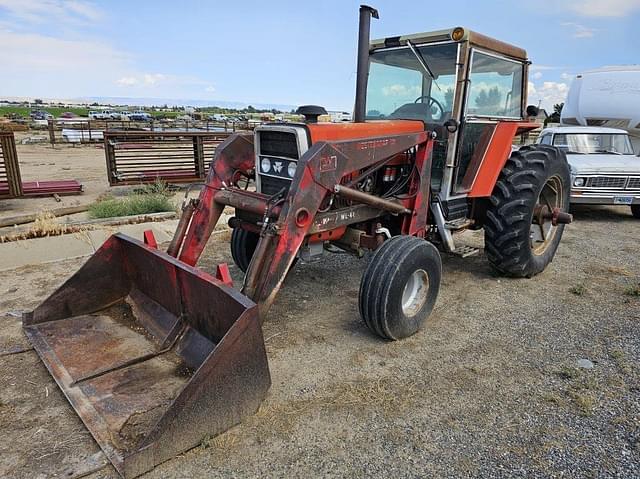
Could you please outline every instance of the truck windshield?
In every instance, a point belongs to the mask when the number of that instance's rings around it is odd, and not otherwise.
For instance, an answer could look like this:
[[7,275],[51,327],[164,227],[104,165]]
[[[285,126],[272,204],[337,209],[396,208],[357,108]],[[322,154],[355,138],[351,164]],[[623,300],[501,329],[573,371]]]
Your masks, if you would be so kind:
[[416,56],[408,47],[376,51],[369,56],[371,60],[367,94],[367,119],[414,119],[441,124],[450,118],[454,99],[456,66],[458,46],[455,42],[435,45],[415,46],[435,78],[435,82],[425,70]]
[[590,154],[633,154],[633,149],[627,134],[585,134],[554,134],[553,145],[565,150],[567,153]]

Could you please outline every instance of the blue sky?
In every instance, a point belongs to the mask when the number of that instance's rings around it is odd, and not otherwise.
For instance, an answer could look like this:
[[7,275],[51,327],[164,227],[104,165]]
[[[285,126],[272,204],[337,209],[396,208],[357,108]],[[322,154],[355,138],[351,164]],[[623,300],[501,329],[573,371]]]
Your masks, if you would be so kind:
[[[120,0],[88,2],[81,0],[0,0],[0,95],[57,98],[104,96],[216,100],[297,105],[307,103],[321,104],[330,109],[352,110],[354,89],[358,1],[244,1],[233,2]],[[606,65],[638,63],[640,0],[538,0],[532,3],[501,0],[460,0],[453,2],[371,0],[382,17],[372,23],[372,38],[439,29],[461,25],[526,48],[532,61],[530,103],[541,101],[546,108],[563,98],[573,75],[587,69]]]

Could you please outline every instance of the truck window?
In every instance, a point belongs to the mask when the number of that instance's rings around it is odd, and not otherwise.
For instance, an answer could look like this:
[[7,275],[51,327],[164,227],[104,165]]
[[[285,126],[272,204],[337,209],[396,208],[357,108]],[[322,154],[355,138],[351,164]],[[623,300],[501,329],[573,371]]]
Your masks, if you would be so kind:
[[552,135],[550,134],[546,134],[542,136],[539,143],[542,144],[546,145],[550,145],[552,144],[551,141]]

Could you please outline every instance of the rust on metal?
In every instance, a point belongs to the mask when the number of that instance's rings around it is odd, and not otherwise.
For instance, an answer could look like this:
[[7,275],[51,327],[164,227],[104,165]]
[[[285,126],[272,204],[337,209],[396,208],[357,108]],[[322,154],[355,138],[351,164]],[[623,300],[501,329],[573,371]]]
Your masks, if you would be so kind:
[[207,173],[208,159],[213,157],[218,146],[233,133],[227,132],[179,131],[104,131],[105,155],[108,179],[111,186],[154,182],[160,180],[176,183],[192,182],[204,179]]
[[378,196],[372,195],[362,191],[351,188],[339,184],[334,186],[334,192],[338,195],[343,197],[349,200],[361,203],[396,214],[407,214],[412,212],[403,205],[395,201],[385,199]]
[[256,411],[271,383],[262,333],[255,303],[222,282],[139,241],[118,234],[111,237],[84,266],[35,310],[24,315],[22,328],[59,386],[104,452],[123,477],[134,477],[200,443],[203,437],[221,433]]
[[23,194],[14,133],[9,131],[0,131],[0,198],[10,198],[19,197]]
[[547,205],[541,205],[539,204],[535,206],[533,216],[533,223],[541,225],[550,220],[553,226],[557,226],[559,224],[570,224],[573,220],[573,215],[569,213],[562,211],[562,209],[558,207],[551,208]]

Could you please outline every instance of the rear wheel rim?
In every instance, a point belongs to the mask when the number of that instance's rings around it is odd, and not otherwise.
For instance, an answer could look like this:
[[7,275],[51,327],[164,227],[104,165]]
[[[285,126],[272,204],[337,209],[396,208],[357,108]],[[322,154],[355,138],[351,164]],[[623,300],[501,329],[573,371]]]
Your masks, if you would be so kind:
[[403,290],[402,299],[402,309],[405,316],[410,317],[415,316],[423,307],[427,300],[429,288],[429,280],[427,272],[423,269],[419,269],[414,271],[407,281]]
[[[552,243],[557,233],[558,226],[552,224],[552,219],[546,219],[536,218],[534,214],[530,229],[530,244],[533,254],[539,256],[544,254]],[[555,175],[546,181],[540,193],[533,211],[545,206],[551,211],[557,208],[565,212],[563,185],[561,178]]]

